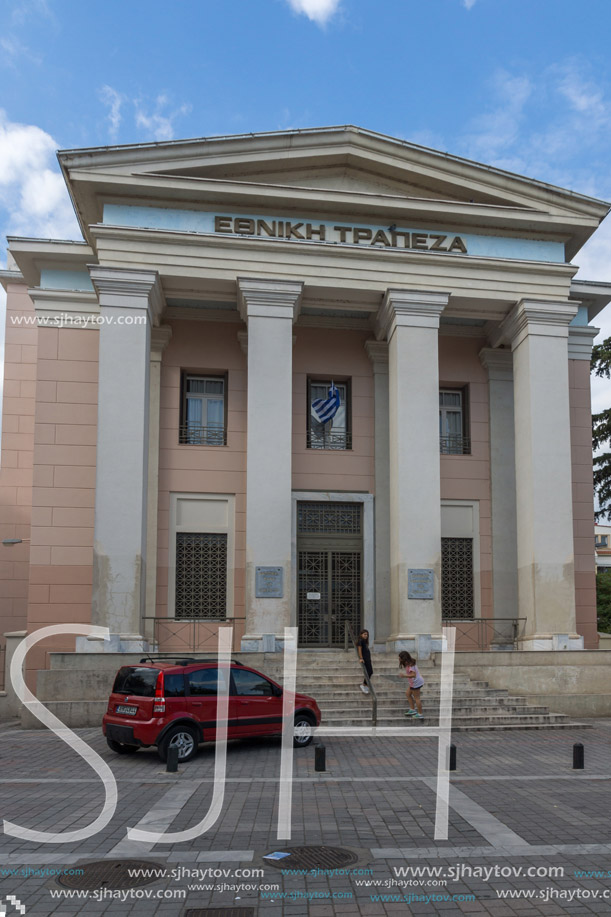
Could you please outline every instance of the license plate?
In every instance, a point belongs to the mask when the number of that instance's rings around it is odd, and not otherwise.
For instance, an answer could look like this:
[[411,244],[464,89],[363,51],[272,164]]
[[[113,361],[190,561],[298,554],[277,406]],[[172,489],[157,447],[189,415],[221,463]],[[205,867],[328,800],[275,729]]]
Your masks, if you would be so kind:
[[137,706],[118,705],[116,708],[116,713],[128,715],[132,716],[137,714],[138,708]]

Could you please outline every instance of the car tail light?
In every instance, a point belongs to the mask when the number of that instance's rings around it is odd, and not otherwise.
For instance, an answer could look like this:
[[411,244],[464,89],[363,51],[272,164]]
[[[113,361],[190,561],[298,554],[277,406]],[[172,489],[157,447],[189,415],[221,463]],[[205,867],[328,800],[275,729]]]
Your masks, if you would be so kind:
[[166,713],[166,702],[164,694],[164,676],[163,672],[159,672],[156,684],[155,695],[153,706],[153,713]]

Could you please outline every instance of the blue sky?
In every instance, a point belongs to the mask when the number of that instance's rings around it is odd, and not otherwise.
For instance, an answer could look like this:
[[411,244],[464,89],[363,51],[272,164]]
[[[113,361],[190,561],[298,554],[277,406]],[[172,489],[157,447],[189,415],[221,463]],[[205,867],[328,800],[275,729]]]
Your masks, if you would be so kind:
[[[351,123],[512,170],[611,201],[611,79],[608,62],[611,4],[605,0],[450,0],[120,0],[4,0],[0,9],[0,263],[4,262],[5,234],[79,237],[56,164],[55,149],[222,134]],[[585,279],[611,280],[611,218],[576,260]],[[599,409],[611,400],[607,384],[596,383],[593,406]],[[611,335],[611,308],[600,323],[605,335]]]

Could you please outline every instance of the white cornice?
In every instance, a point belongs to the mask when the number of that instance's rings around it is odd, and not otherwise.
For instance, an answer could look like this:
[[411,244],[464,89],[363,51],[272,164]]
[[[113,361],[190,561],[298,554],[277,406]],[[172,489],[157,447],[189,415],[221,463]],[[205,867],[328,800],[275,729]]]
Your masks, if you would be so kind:
[[125,167],[150,171],[156,165],[167,170],[174,162],[179,169],[195,165],[242,163],[251,159],[260,163],[270,159],[286,162],[287,158],[298,161],[304,157],[334,159],[350,154],[368,159],[375,166],[376,161],[389,165],[398,173],[409,170],[432,171],[455,183],[468,177],[499,193],[508,187],[518,193],[570,200],[573,204],[592,209],[606,207],[605,202],[491,166],[414,144],[407,141],[351,125],[274,132],[256,133],[112,147],[104,147],[59,151],[58,158],[65,174],[82,165],[95,169]]
[[440,316],[449,301],[450,293],[446,293],[397,289],[388,289],[380,308],[376,322],[376,336],[378,340],[385,337],[389,339],[397,326],[413,326],[439,329]]
[[100,312],[98,301],[95,293],[83,291],[67,291],[36,288],[29,288],[28,293],[34,304],[35,311],[39,324],[48,327],[62,327],[80,329],[99,329],[98,319]]
[[523,300],[518,303],[501,324],[500,330],[511,342],[513,350],[530,334],[553,337],[568,337],[568,330],[570,323],[577,313],[579,305],[578,301],[551,302],[545,301]]
[[482,364],[487,371],[489,379],[495,381],[511,381],[513,378],[513,352],[509,349],[505,350],[487,347],[480,350],[479,357]]
[[547,272],[572,277],[577,270],[576,266],[567,263],[514,259],[501,259],[488,256],[465,255],[457,252],[440,253],[430,250],[398,249],[367,246],[356,244],[290,240],[259,237],[246,237],[222,235],[211,233],[196,233],[174,230],[146,229],[111,225],[99,223],[90,227],[93,236],[101,240],[108,239],[119,241],[166,241],[188,246],[226,249],[231,248],[267,252],[274,258],[276,250],[300,252],[312,258],[317,250],[324,251],[325,256],[363,259],[364,255],[371,261],[394,259],[423,265],[424,270],[433,265],[446,265],[454,261],[473,266],[492,267],[501,271],[512,271],[516,269],[532,272],[540,272],[543,266]]
[[599,333],[600,329],[588,325],[586,326],[573,325],[569,327],[568,346],[568,351],[569,359],[591,361],[593,342],[595,338]]
[[375,372],[388,372],[388,365],[389,361],[388,350],[388,343],[385,341],[380,341],[371,339],[364,342],[364,347],[367,354],[373,365]]
[[22,273],[17,270],[0,270],[0,283],[6,291],[8,284],[26,284],[27,282]]
[[238,309],[243,320],[247,322],[249,317],[288,318],[295,322],[299,314],[304,283],[296,281],[276,281],[264,279],[237,277],[238,291]]
[[158,272],[153,270],[137,270],[96,265],[89,265],[88,269],[102,308],[125,308],[146,309],[149,313],[152,323],[157,325],[165,304],[164,297]]
[[156,360],[161,360],[161,357],[172,336],[172,327],[168,325],[161,325],[151,330],[150,350],[151,348],[151,359]]

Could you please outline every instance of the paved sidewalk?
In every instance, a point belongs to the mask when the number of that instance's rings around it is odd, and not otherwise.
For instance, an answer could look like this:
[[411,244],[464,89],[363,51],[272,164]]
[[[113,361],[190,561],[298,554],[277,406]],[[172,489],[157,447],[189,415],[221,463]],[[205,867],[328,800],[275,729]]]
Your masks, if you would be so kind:
[[[465,914],[520,915],[611,914],[611,721],[597,721],[594,729],[457,734],[458,767],[451,780],[448,840],[435,841],[437,740],[433,738],[326,738],[326,772],[315,773],[313,748],[295,750],[291,840],[277,841],[280,741],[266,738],[228,744],[227,779],[221,816],[209,831],[187,842],[152,844],[126,838],[128,827],[174,832],[189,829],[205,817],[212,799],[215,749],[208,745],[176,774],[167,774],[153,749],[120,758],[109,751],[99,729],[75,730],[110,765],[118,783],[119,801],[114,817],[99,834],[78,843],[49,844],[0,835],[0,897],[8,904],[7,917],[17,913],[11,894],[26,907],[26,915],[125,914],[181,917],[194,908],[254,908],[254,914],[323,917],[328,915]],[[72,750],[47,730],[24,730],[0,727],[0,806],[4,820],[39,831],[68,832],[91,823],[101,813],[105,794],[100,778]],[[160,866],[162,872],[153,883],[125,892],[65,896],[52,872],[104,857],[116,859],[141,859]],[[358,859],[343,872],[291,875],[288,857],[277,870],[262,855],[298,845],[322,845],[350,848]],[[586,767],[583,772],[572,771],[572,743],[584,742]]]

